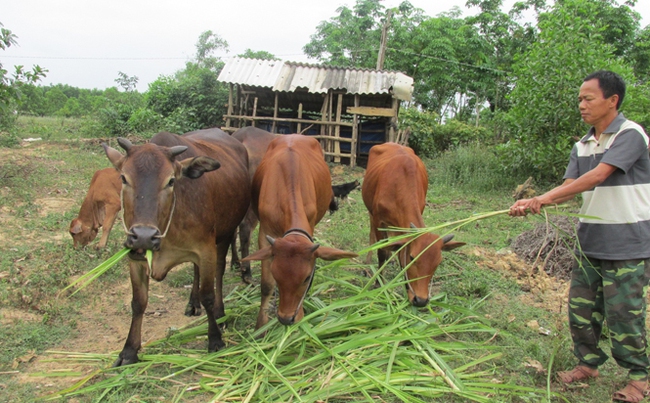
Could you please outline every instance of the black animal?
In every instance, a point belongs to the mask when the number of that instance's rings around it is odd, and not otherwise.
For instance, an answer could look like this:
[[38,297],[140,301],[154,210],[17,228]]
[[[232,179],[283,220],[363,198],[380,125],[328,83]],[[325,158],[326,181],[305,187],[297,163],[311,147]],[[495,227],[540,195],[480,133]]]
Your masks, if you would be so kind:
[[338,209],[338,201],[335,199],[338,198],[341,200],[347,200],[349,193],[360,186],[360,182],[357,180],[351,182],[345,183],[338,185],[332,185],[333,196],[330,203],[329,210],[331,214]]

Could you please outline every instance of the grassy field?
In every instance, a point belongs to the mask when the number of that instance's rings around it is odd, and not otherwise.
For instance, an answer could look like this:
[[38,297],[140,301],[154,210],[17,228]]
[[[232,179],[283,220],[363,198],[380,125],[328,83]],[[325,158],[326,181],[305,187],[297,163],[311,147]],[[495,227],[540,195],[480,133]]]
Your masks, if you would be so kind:
[[[70,402],[233,401],[386,401],[464,402],[469,401],[527,402],[608,402],[626,374],[610,360],[602,369],[600,381],[564,389],[552,380],[554,372],[572,367],[574,362],[565,318],[566,285],[516,258],[508,249],[513,239],[543,221],[539,219],[515,219],[502,215],[475,221],[455,230],[455,239],[468,245],[446,254],[434,280],[430,307],[416,310],[406,304],[398,266],[389,264],[384,271],[385,285],[377,289],[364,273],[377,271],[376,265],[364,266],[364,257],[327,266],[321,262],[306,304],[306,317],[300,324],[285,328],[272,319],[263,338],[254,336],[254,324],[259,302],[259,265],[252,267],[256,285],[244,287],[235,271],[226,272],[226,349],[208,356],[203,322],[182,316],[192,278],[187,266],[176,268],[164,282],[152,284],[143,333],[142,362],[126,369],[107,370],[125,341],[130,321],[130,286],[124,261],[73,297],[60,293],[65,286],[121,249],[122,223],[116,223],[106,251],[97,251],[91,246],[76,251],[67,232],[70,220],[75,217],[94,170],[110,166],[97,140],[74,137],[75,122],[55,121],[56,132],[46,128],[50,123],[33,120],[23,124],[23,138],[42,137],[41,141],[23,142],[19,148],[0,148],[0,344],[0,402],[29,402],[67,390],[73,393],[60,399]],[[503,178],[493,172],[496,161],[483,151],[470,147],[426,162],[431,177],[425,220],[431,227],[510,207],[516,178]],[[360,252],[368,247],[368,218],[358,190],[334,214],[325,216],[314,234],[321,244]],[[335,184],[362,178],[364,169],[330,165]]]

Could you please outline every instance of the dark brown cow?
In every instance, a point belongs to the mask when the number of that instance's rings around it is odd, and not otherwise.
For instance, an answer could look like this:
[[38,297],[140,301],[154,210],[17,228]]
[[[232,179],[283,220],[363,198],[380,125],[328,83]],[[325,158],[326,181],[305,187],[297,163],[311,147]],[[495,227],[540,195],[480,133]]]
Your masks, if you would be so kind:
[[107,168],[96,171],[92,178],[89,189],[80,209],[78,216],[71,221],[69,231],[73,239],[73,247],[85,246],[91,242],[96,238],[99,228],[103,228],[101,237],[99,242],[95,247],[99,249],[106,246],[110,233],[118,212],[121,210],[120,201],[120,192],[122,185],[119,173],[113,168]]
[[[104,145],[107,157],[122,174],[124,219],[128,231],[125,246],[130,248],[130,271],[133,293],[131,327],[125,345],[116,362],[116,366],[138,362],[137,352],[141,345],[141,328],[143,316],[147,305],[149,277],[161,282],[175,265],[185,262],[193,262],[200,279],[200,298],[208,317],[208,351],[212,352],[224,346],[216,318],[224,316],[222,281],[227,251],[237,226],[243,218],[250,203],[250,188],[247,164],[247,152],[243,145],[219,129],[210,129],[189,133],[183,136],[167,133],[156,134],[148,144],[136,146],[124,139],[119,139],[118,144],[127,151],[126,157],[115,149]],[[146,250],[153,250],[152,268],[150,272],[145,258]]]
[[[392,143],[386,143],[371,147],[362,188],[362,196],[370,216],[370,244],[394,235],[403,235],[403,232],[387,231],[380,231],[389,227],[410,228],[421,228],[425,227],[422,215],[425,206],[428,183],[428,175],[424,165],[411,148]],[[429,302],[429,284],[442,258],[442,251],[456,248],[466,244],[461,242],[451,242],[452,235],[445,236],[442,240],[438,235],[427,233],[392,244],[391,248],[404,246],[399,254],[399,261],[402,268],[410,264],[406,272],[408,298],[414,306],[423,307]],[[390,251],[386,248],[378,250],[379,268],[388,259]]]
[[[255,127],[244,127],[233,133],[232,137],[242,142],[247,149],[249,161],[248,165],[251,181],[267,149],[269,144],[277,135]],[[241,257],[244,258],[249,255],[251,233],[258,224],[258,220],[251,206],[247,212],[245,217],[238,229],[241,249]],[[249,261],[240,261],[237,255],[236,240],[233,239],[231,254],[231,267],[240,267],[242,279],[247,284],[252,284],[252,276]]]
[[254,210],[260,221],[259,240],[259,250],[242,260],[262,260],[261,303],[256,329],[269,322],[266,311],[269,307],[271,294],[277,285],[279,291],[278,318],[282,324],[287,325],[300,321],[304,315],[302,303],[313,279],[316,258],[331,260],[354,257],[358,254],[321,246],[312,242],[314,227],[322,218],[327,210],[332,196],[331,179],[328,167],[323,158],[323,153],[317,140],[298,134],[277,136],[271,143],[254,176],[252,189]]

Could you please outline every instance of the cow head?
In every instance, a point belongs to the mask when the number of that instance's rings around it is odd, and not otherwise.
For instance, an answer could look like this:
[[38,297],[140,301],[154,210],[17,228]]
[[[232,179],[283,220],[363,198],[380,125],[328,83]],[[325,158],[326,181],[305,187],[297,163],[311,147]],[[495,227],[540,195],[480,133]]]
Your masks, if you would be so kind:
[[186,146],[165,147],[150,143],[134,147],[127,139],[119,138],[118,143],[126,152],[126,156],[103,143],[103,147],[108,158],[121,175],[122,183],[122,200],[125,225],[128,231],[124,246],[131,249],[130,258],[137,260],[145,260],[145,250],[156,251],[160,249],[161,241],[170,225],[175,208],[176,195],[174,190],[176,182],[185,178],[194,179],[199,178],[204,173],[218,169],[220,165],[218,161],[208,157],[195,157],[176,161],[175,157],[187,150]]
[[450,234],[445,236],[441,239],[437,234],[425,233],[412,240],[401,241],[393,246],[400,246],[406,244],[399,253],[400,266],[405,267],[410,264],[406,272],[406,278],[409,282],[406,286],[408,299],[415,307],[423,307],[427,305],[430,299],[429,288],[431,280],[442,260],[442,252],[454,249],[464,245],[466,243],[451,241],[454,235]]
[[86,246],[96,238],[98,232],[98,228],[93,228],[84,224],[81,219],[76,218],[71,221],[70,226],[69,232],[73,239],[73,247],[77,248],[79,246]]
[[304,317],[303,301],[311,285],[315,271],[315,265],[316,257],[329,261],[359,256],[355,253],[343,251],[335,248],[324,247],[313,243],[310,235],[301,230],[290,230],[281,238],[276,239],[266,236],[269,245],[241,260],[247,261],[271,259],[270,271],[277,284],[279,295],[279,303],[277,309],[278,320],[285,325],[290,325],[298,322]]

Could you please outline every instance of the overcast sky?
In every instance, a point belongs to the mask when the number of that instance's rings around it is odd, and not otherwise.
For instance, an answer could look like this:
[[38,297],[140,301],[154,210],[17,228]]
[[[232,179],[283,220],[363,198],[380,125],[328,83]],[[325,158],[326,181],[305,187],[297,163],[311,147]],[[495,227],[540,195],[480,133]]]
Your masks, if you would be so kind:
[[[161,75],[169,75],[182,68],[194,55],[199,34],[210,29],[228,42],[230,51],[218,55],[225,59],[242,53],[247,49],[267,51],[284,60],[317,63],[303,55],[302,48],[309,40],[319,22],[331,19],[341,5],[353,6],[356,0],[185,0],[181,1],[161,0],[113,0],[109,1],[67,0],[1,0],[0,5],[0,22],[17,36],[18,45],[0,52],[0,58],[5,69],[13,72],[13,65],[31,66],[37,64],[49,71],[42,84],[68,84],[74,87],[103,89],[118,85],[114,82],[120,71],[139,78],[138,90],[143,91]],[[467,15],[475,14],[477,10],[464,8],[465,0],[410,0],[413,5],[424,10],[425,14],[432,17],[457,5]],[[638,0],[635,9],[643,15],[642,28],[650,23],[650,0]],[[383,0],[384,7],[395,7],[401,0]],[[515,0],[506,0],[507,10]]]

